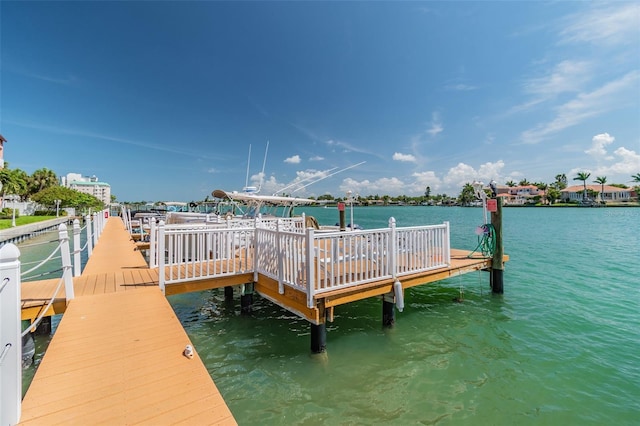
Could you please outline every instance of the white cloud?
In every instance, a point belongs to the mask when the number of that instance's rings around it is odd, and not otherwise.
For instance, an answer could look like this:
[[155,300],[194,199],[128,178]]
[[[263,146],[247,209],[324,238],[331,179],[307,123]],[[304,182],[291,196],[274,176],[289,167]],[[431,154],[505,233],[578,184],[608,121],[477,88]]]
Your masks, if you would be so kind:
[[349,190],[363,196],[376,194],[380,196],[386,195],[395,196],[399,195],[416,196],[423,195],[427,186],[429,186],[432,194],[441,193],[452,195],[457,195],[465,184],[480,180],[486,183],[494,179],[499,182],[503,182],[502,171],[505,165],[504,161],[500,160],[494,163],[488,162],[483,164],[476,170],[472,166],[462,163],[450,169],[444,177],[439,177],[435,171],[416,172],[411,175],[412,179],[403,180],[396,177],[381,178],[374,181],[366,180],[358,181],[351,178],[344,179],[339,188],[340,192],[345,193]]
[[370,151],[355,146],[345,142],[331,139],[325,142],[329,147],[342,149],[342,151],[346,153],[350,152],[354,152],[362,154],[374,155],[379,157],[379,155]]
[[394,153],[392,158],[396,161],[407,162],[416,162],[416,159],[414,155],[408,154],[404,154],[396,152],[397,153]]
[[626,105],[629,98],[636,97],[635,86],[640,78],[640,71],[631,71],[618,80],[612,81],[589,93],[581,93],[572,100],[556,108],[556,118],[546,123],[542,123],[534,128],[526,130],[521,134],[521,138],[524,143],[535,144],[555,133],[578,124],[587,119]]
[[548,75],[531,79],[525,82],[524,87],[526,92],[545,97],[552,97],[565,92],[579,92],[591,76],[592,66],[589,62],[583,61],[575,61],[565,60],[556,65]]
[[441,119],[439,113],[435,112],[432,115],[431,127],[426,131],[432,136],[430,137],[434,137],[436,136],[444,130]]
[[563,27],[559,34],[563,43],[590,43],[604,45],[613,45],[637,43],[640,32],[640,4],[633,2],[615,2],[603,7],[595,7],[583,13],[572,15],[562,22]]
[[299,155],[294,155],[294,156],[287,158],[283,161],[286,163],[293,164],[298,164],[302,161],[301,160]]
[[595,135],[592,139],[592,147],[584,152],[597,159],[607,158],[608,159],[612,159],[612,157],[606,157],[607,152],[605,147],[615,141],[615,137],[611,136],[607,133]]
[[320,161],[324,160],[324,157],[320,156],[314,156],[309,158],[309,161]]
[[443,179],[444,184],[448,187],[457,188],[460,190],[466,183],[470,183],[476,180],[488,183],[493,179],[500,183],[503,180],[502,175],[502,170],[505,164],[502,160],[500,160],[494,163],[488,162],[483,164],[476,170],[471,166],[464,163],[460,163],[449,170]]
[[381,178],[372,182],[368,180],[359,181],[349,178],[344,179],[339,188],[341,192],[345,193],[350,190],[354,193],[365,196],[377,194],[381,196],[386,195],[394,195],[407,194],[406,185],[403,181],[395,177],[389,178]]
[[619,179],[622,179],[623,182],[630,179],[631,176],[637,173],[640,169],[640,155],[634,151],[621,147],[615,150],[612,158],[615,162],[612,164],[607,166],[603,166],[596,169],[596,174],[601,176],[604,175],[619,175]]
[[446,85],[445,88],[446,90],[455,91],[470,91],[477,90],[476,86],[469,85],[461,83],[457,83],[459,84],[454,84]]
[[412,192],[420,194],[424,193],[426,187],[429,186],[431,190],[432,195],[441,188],[442,183],[441,179],[437,177],[434,171],[427,171],[423,172],[418,172],[411,175],[416,179],[411,186]]

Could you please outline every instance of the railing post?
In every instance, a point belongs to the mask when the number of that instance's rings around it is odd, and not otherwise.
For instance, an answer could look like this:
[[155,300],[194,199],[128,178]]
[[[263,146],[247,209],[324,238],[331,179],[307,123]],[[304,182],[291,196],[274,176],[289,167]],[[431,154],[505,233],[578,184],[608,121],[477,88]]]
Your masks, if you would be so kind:
[[73,256],[74,273],[73,275],[77,277],[81,275],[81,252],[80,233],[81,231],[79,221],[78,219],[74,219],[73,224],[73,238],[74,258]]
[[157,252],[158,264],[159,286],[163,294],[165,294],[165,223],[161,220],[158,225],[158,254]]
[[131,229],[129,221],[128,213],[128,209],[127,208],[123,206],[121,212],[122,219],[124,223],[125,227],[129,233],[131,233]]
[[94,248],[97,244],[99,231],[98,232],[99,227],[98,222],[98,217],[97,213],[94,213],[92,222],[93,226],[93,240]]
[[67,302],[74,299],[74,291],[72,273],[72,268],[69,244],[69,238],[66,225],[61,223],[59,226],[59,240],[61,243],[61,256],[66,298]]
[[85,214],[86,235],[87,246],[88,254],[88,258],[91,257],[93,244],[92,243],[92,225],[91,216],[87,214],[86,216]]
[[0,319],[0,425],[14,425],[19,422],[21,414],[22,384],[22,359],[21,316],[20,308],[21,304],[20,250],[11,242],[0,247],[0,311],[3,315]]
[[391,273],[394,280],[397,278],[397,242],[396,223],[395,218],[391,217],[389,220],[390,235],[388,244],[387,251],[389,258],[389,268]]
[[154,268],[158,265],[157,258],[157,251],[156,242],[157,238],[156,233],[156,219],[152,217],[150,219],[150,239],[149,260],[149,264],[150,268]]
[[283,280],[284,282],[283,274],[284,276],[283,267],[283,255],[281,251],[282,250],[281,245],[281,237],[280,235],[282,222],[279,218],[276,223],[276,234],[275,232],[276,240],[276,250],[278,265],[277,270],[278,268],[278,288],[279,294],[284,294],[284,285]]
[[447,265],[450,266],[451,264],[451,258],[450,237],[450,225],[448,221],[444,221],[445,229],[445,260]]
[[306,229],[306,251],[305,256],[306,260],[307,280],[307,304],[308,308],[314,308],[315,282],[315,258],[314,229],[310,227]]

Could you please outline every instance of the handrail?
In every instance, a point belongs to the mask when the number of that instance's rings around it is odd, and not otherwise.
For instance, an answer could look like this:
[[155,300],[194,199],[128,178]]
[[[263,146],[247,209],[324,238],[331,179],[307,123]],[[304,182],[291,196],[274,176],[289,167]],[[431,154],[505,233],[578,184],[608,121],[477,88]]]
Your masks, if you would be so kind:
[[218,225],[189,223],[165,225],[161,220],[157,234],[157,256],[159,272],[159,285],[163,292],[168,284],[242,273],[259,273],[278,281],[278,292],[283,294],[286,285],[307,294],[307,305],[313,308],[315,296],[330,291],[352,287],[388,278],[397,282],[399,277],[448,266],[450,262],[449,222],[437,225],[396,228],[395,219],[390,218],[388,228],[342,232],[316,232],[312,229],[306,229],[304,233],[291,221],[280,220],[274,221],[255,220],[253,226],[222,228]]
[[59,243],[51,254],[36,266],[26,271],[21,272],[20,276],[23,276],[37,269],[50,260],[53,256],[55,254],[61,249],[63,243],[61,240]]
[[32,323],[26,329],[22,331],[21,336],[22,337],[35,330],[39,324],[46,314],[56,297],[64,282],[64,274],[59,280],[55,290],[52,296],[45,306],[41,307],[40,313]]
[[196,280],[206,278],[234,275],[239,273],[250,272],[254,271],[252,250],[255,228],[251,227],[222,229],[218,227],[202,224],[175,224],[167,225],[161,220],[158,226],[158,250],[159,286],[163,292],[166,284]]
[[[20,250],[11,242],[0,247],[0,312],[2,312],[2,326],[0,330],[0,393],[2,397],[0,413],[0,424],[16,424],[20,421],[21,409],[21,390],[22,376],[21,353],[22,342],[21,338],[37,327],[49,310],[64,283],[66,300],[74,299],[74,293],[69,235],[65,223],[58,226],[59,244],[47,258],[37,266],[21,273]],[[27,329],[21,331],[21,276],[33,271],[55,257],[53,256],[60,250],[62,276],[60,277],[54,293],[47,303],[41,307],[40,313]],[[91,253],[91,230],[93,226],[95,242],[104,228],[107,215],[104,210],[100,215],[94,214],[94,222],[86,215],[87,245],[89,257]],[[74,223],[74,255],[78,267],[80,257],[78,249],[80,228],[77,219]]]

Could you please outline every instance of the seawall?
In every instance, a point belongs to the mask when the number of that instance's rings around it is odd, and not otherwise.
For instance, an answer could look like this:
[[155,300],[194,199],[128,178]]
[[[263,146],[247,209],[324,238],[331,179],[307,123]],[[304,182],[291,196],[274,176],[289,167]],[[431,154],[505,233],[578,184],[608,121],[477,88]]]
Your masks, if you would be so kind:
[[68,222],[70,218],[66,216],[25,225],[13,227],[8,229],[0,230],[0,244],[19,242],[25,240],[49,230],[56,228],[59,224]]

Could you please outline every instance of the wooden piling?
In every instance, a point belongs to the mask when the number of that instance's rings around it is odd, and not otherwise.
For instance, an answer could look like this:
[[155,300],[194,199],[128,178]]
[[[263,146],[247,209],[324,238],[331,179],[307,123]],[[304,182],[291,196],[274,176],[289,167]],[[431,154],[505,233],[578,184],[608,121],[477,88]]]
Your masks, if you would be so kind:
[[339,219],[339,227],[340,231],[346,231],[345,207],[345,203],[340,202],[338,203]]
[[503,281],[504,263],[503,259],[504,253],[502,227],[502,198],[498,197],[496,198],[497,206],[496,211],[491,212],[491,223],[494,229],[495,248],[492,259],[490,282],[493,294],[503,294]]
[[226,286],[224,287],[224,291],[225,301],[229,302],[232,301],[233,301],[233,293],[234,295],[233,287],[231,286]]
[[243,285],[243,288],[241,296],[241,314],[248,314],[252,312],[253,297],[254,283],[248,283]]
[[322,353],[326,352],[326,323],[317,324],[310,323],[311,335],[311,352],[315,354]]
[[395,305],[394,294],[392,293],[383,296],[382,311],[382,319],[383,327],[392,327],[395,323]]

